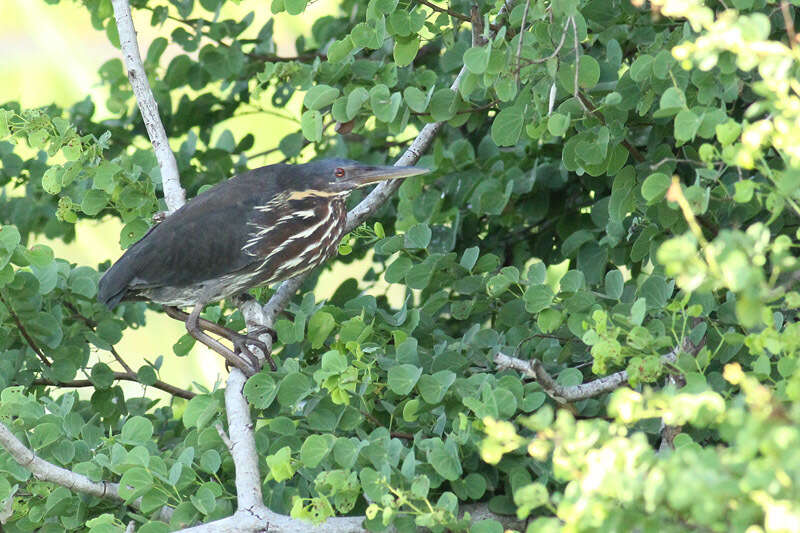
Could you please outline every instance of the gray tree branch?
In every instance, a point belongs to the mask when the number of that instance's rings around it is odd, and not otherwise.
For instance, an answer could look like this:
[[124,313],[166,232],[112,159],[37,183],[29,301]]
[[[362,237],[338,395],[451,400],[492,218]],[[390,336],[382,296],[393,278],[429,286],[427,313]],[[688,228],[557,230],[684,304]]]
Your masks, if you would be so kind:
[[128,0],[112,0],[112,4],[119,36],[120,44],[129,79],[160,168],[165,201],[171,213],[185,204],[185,192],[181,186],[177,164],[158,111],[158,107],[148,81],[141,57]]
[[[578,401],[598,396],[613,391],[628,382],[629,377],[626,370],[621,371],[589,382],[571,386],[565,386],[558,383],[546,370],[540,360],[524,360],[498,352],[493,359],[498,370],[513,369],[534,379],[538,382],[546,394],[559,403],[566,403]],[[696,355],[705,344],[705,337],[699,344],[693,345],[687,336],[681,345],[661,357],[662,364],[670,365],[675,363],[679,354],[684,352]]]
[[0,422],[0,444],[18,464],[32,473],[37,479],[54,483],[69,489],[101,498],[123,501],[118,492],[119,484],[111,482],[95,482],[84,476],[50,463],[39,457],[16,437],[6,425]]

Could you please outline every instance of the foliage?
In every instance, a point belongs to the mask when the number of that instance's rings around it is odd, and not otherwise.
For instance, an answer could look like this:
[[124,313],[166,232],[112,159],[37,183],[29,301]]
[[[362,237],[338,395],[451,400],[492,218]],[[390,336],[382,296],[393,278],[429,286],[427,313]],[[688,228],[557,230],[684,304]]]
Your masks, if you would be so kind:
[[[365,278],[342,280],[330,301],[315,301],[312,276],[276,325],[278,370],[252,376],[244,390],[257,418],[256,435],[267,506],[278,512],[320,523],[334,514],[367,515],[366,527],[491,532],[503,530],[495,519],[472,523],[460,513],[468,503],[487,502],[491,512],[532,518],[527,531],[653,530],[797,531],[798,507],[800,392],[797,249],[800,209],[800,44],[791,41],[793,9],[789,3],[737,0],[733,4],[656,0],[649,7],[616,0],[520,1],[498,17],[503,2],[481,1],[470,24],[470,1],[453,0],[449,5],[388,0],[341,0],[337,15],[320,17],[296,42],[296,57],[277,56],[273,20],[253,29],[253,3],[221,0],[134,1],[162,34],[146,48],[146,68],[189,195],[252,166],[254,134],[224,130],[212,144],[210,126],[247,113],[285,113],[297,121],[271,155],[293,162],[337,156],[377,163],[390,162],[428,121],[447,122],[421,164],[434,172],[407,180],[379,216],[343,242],[337,262],[372,261]],[[55,257],[48,246],[28,244],[38,235],[73,241],[85,219],[120,218],[124,248],[144,234],[163,205],[159,172],[120,59],[111,59],[99,70],[113,117],[99,121],[89,99],[68,108],[21,109],[10,101],[0,111],[0,206],[0,419],[43,459],[98,480],[115,480],[126,503],[142,497],[139,511],[42,482],[0,451],[0,502],[13,501],[7,531],[121,531],[130,517],[146,525],[138,531],[157,532],[229,515],[235,507],[232,460],[215,426],[224,420],[222,390],[198,390],[192,400],[161,401],[123,394],[112,349],[126,329],[143,326],[145,303],[125,303],[112,313],[94,300],[101,265],[76,265]],[[550,398],[538,383],[492,363],[497,352],[540,361],[561,386],[577,385],[625,369],[631,387],[564,406]],[[83,0],[93,25],[118,41],[110,1]],[[229,305],[209,306],[205,318],[242,329],[242,315]],[[299,15],[308,9],[307,0],[272,0],[271,11]],[[684,427],[671,449],[658,451],[662,423]],[[134,372],[148,386],[163,378],[158,358]],[[383,282],[403,287],[402,301],[374,295]],[[85,375],[92,391],[83,395],[58,388]],[[467,68],[457,92],[448,88],[462,64]],[[158,519],[163,505],[175,508],[168,525]],[[184,337],[172,349],[185,356],[192,343]],[[702,348],[694,355],[680,351],[686,340]],[[674,366],[662,357],[677,349]],[[668,373],[679,385],[663,386]],[[255,290],[262,302],[272,292]]]

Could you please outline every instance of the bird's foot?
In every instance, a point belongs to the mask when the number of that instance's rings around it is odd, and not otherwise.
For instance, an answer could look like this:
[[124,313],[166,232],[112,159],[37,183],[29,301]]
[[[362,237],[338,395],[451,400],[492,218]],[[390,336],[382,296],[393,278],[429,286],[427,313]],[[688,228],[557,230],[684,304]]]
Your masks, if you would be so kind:
[[256,371],[259,371],[261,367],[261,362],[249,347],[254,346],[261,350],[272,371],[276,371],[277,367],[271,356],[271,351],[264,342],[258,339],[255,334],[247,335],[236,333],[230,339],[234,346],[235,352],[247,356],[251,364]]
[[277,333],[271,328],[265,326],[256,327],[251,329],[249,335],[252,337],[259,337],[262,335],[268,334],[272,339],[273,345],[277,340]]

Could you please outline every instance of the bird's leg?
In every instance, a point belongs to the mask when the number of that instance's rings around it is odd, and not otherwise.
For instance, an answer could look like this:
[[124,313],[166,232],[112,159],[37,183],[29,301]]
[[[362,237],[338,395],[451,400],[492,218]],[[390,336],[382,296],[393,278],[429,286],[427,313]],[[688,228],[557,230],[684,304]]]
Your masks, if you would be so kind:
[[257,359],[246,364],[244,360],[218,341],[205,333],[201,328],[199,324],[199,316],[204,306],[201,302],[194,306],[192,311],[187,317],[185,321],[187,330],[191,336],[223,356],[229,364],[238,368],[244,372],[246,376],[251,376],[259,370],[260,366]]
[[[256,336],[262,334],[244,335],[220,325],[202,318],[198,317],[197,322],[200,329],[211,332],[225,338],[233,343],[235,350],[246,355],[249,359],[254,368],[260,368],[261,365],[258,359],[246,345],[253,345],[262,350],[273,371],[278,370],[270,355],[270,351],[265,343],[259,340]],[[182,321],[187,321],[190,315],[172,306],[162,306],[169,317]],[[271,329],[266,331],[271,333]]]

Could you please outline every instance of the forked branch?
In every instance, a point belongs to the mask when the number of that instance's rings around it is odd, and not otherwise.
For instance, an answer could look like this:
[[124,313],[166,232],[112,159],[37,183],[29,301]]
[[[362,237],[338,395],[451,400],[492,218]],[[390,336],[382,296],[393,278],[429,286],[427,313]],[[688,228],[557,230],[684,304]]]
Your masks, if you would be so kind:
[[160,168],[165,201],[171,213],[185,204],[185,192],[181,186],[176,159],[170,147],[168,138],[159,114],[158,107],[148,81],[141,57],[132,18],[128,0],[112,0],[121,49],[123,54],[128,76]]

